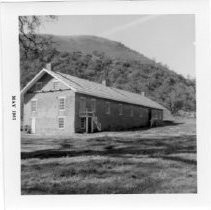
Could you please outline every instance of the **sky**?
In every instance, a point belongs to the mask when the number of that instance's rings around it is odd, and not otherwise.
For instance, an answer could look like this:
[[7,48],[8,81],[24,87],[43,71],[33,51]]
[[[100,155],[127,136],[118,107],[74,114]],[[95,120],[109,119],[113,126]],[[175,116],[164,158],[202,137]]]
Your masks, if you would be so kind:
[[39,29],[39,33],[59,35],[91,35],[98,36],[121,42],[126,46],[143,54],[148,57],[168,66],[172,70],[187,77],[188,75],[192,78],[195,78],[195,50],[194,46],[195,38],[195,22],[194,15],[189,14],[187,15],[175,14],[177,15],[96,15],[58,16],[57,21],[50,21],[44,22],[42,26]]

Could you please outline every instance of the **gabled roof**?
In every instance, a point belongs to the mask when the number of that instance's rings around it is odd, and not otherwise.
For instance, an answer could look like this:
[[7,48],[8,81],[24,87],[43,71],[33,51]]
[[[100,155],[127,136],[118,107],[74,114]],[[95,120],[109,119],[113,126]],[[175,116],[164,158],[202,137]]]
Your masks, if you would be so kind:
[[105,85],[79,78],[74,76],[68,75],[63,73],[50,71],[46,69],[44,69],[33,78],[26,86],[21,92],[21,94],[23,94],[27,92],[36,82],[38,80],[46,73],[50,74],[53,77],[64,84],[75,92],[81,93],[85,94],[102,98],[109,99],[120,102],[123,102],[136,105],[139,105],[152,108],[165,110],[165,108],[159,104],[145,96],[127,91],[111,87],[105,86]]
[[46,69],[44,69],[38,73],[21,91],[21,96],[22,96],[37,82],[43,75],[47,73],[56,79],[61,82],[66,86],[73,90],[75,89],[71,87],[67,84],[69,83],[67,83],[58,77],[57,76],[55,73]]

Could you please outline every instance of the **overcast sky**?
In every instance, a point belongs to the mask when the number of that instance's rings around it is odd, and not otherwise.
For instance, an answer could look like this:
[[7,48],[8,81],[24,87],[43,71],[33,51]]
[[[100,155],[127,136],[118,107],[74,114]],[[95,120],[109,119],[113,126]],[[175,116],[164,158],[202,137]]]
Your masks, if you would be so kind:
[[185,76],[190,75],[191,77],[195,77],[195,51],[194,47],[195,35],[195,28],[194,15],[102,15],[98,16],[59,16],[57,21],[53,22],[46,22],[39,30],[40,33],[60,35],[92,35],[99,36],[121,42],[128,47],[156,60],[157,62],[161,62],[168,65],[173,70]]

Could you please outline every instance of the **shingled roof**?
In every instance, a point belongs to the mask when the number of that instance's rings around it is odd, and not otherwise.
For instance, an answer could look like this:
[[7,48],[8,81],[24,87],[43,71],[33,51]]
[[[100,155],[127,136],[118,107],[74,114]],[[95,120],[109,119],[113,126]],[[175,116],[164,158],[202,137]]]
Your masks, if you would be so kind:
[[102,84],[83,79],[73,76],[59,72],[55,72],[47,70],[48,69],[44,69],[21,91],[21,94],[23,94],[32,86],[32,82],[33,84],[45,73],[47,73],[62,82],[71,89],[76,92],[98,97],[112,100],[120,102],[123,102],[136,105],[139,105],[152,108],[164,110],[166,108],[145,96],[127,91],[111,87],[106,86]]

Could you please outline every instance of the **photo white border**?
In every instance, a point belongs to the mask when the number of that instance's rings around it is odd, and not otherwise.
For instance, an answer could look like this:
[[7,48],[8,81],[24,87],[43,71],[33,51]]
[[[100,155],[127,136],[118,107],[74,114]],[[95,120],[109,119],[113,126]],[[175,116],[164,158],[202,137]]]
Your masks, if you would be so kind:
[[[4,167],[5,201],[7,209],[17,210],[32,209],[117,209],[139,209],[143,207],[179,207],[183,206],[188,207],[200,207],[211,205],[210,201],[211,189],[211,143],[210,145],[211,136],[209,132],[210,128],[211,108],[211,95],[208,90],[211,90],[211,78],[209,24],[209,9],[208,0],[187,0],[179,1],[175,0],[167,1],[150,1],[120,1],[98,2],[94,1],[78,2],[41,2],[19,3],[3,3],[1,9],[1,29],[2,61],[3,108],[3,133]],[[18,16],[25,15],[106,15],[131,14],[195,14],[196,19],[196,40],[195,44],[196,48],[196,69],[197,91],[197,130],[198,192],[197,194],[160,194],[112,195],[53,195],[21,196],[20,177],[20,111],[19,58],[18,27]],[[13,122],[11,112],[11,96],[17,95],[17,120]]]

